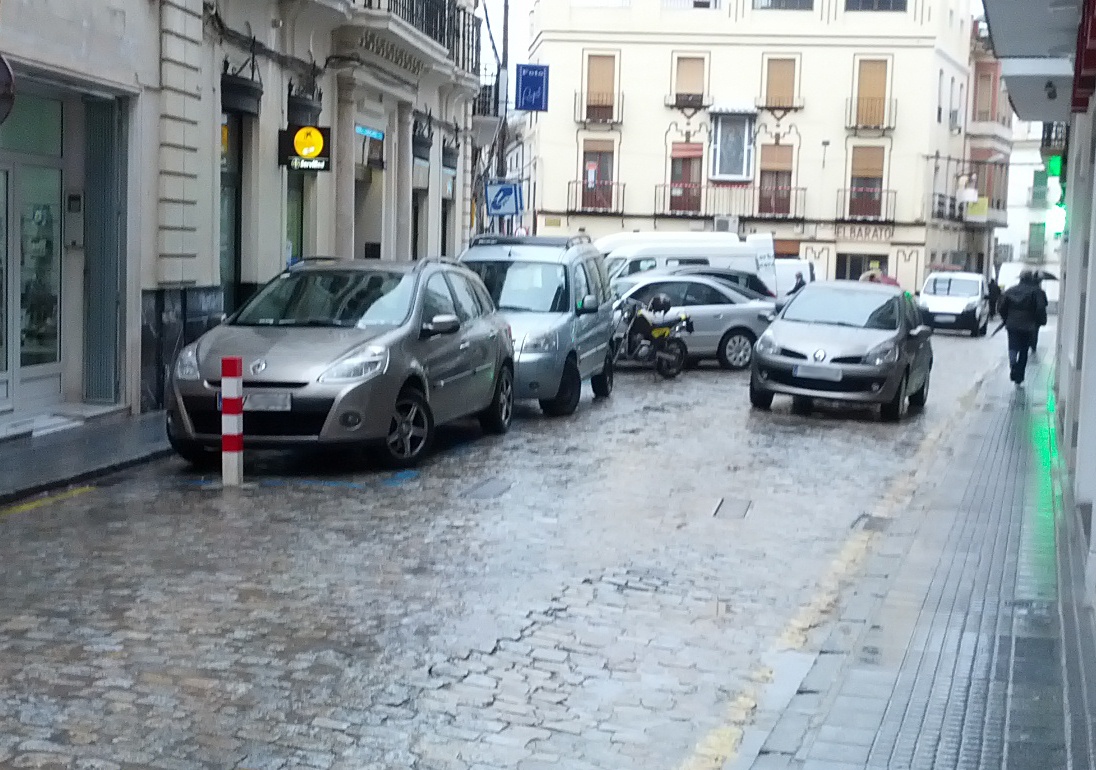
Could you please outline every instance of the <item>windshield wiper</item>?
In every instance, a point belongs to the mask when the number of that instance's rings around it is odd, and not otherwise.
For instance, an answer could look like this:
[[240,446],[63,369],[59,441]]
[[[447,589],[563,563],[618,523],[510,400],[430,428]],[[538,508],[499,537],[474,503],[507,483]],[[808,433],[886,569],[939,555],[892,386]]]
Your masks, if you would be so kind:
[[347,325],[332,319],[309,318],[299,320],[287,321],[279,323],[278,326],[310,327],[339,328]]
[[500,305],[497,309],[504,311],[534,312],[529,309],[530,308],[505,305]]

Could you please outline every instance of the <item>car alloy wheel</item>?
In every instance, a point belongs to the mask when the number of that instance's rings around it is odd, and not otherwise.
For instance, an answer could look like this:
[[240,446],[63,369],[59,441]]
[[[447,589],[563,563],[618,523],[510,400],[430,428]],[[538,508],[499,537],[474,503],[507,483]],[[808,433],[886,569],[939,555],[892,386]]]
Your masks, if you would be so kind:
[[416,391],[410,391],[400,395],[395,405],[386,442],[388,451],[392,459],[402,464],[414,462],[423,453],[429,442],[432,430],[432,419],[423,398]]
[[746,333],[739,331],[731,331],[726,334],[722,340],[719,355],[720,364],[725,368],[739,370],[749,367],[752,361],[754,341]]
[[480,422],[485,431],[499,435],[506,433],[510,427],[513,418],[515,396],[512,371],[508,364],[500,368],[496,379],[496,383],[493,400],[486,410],[479,415]]

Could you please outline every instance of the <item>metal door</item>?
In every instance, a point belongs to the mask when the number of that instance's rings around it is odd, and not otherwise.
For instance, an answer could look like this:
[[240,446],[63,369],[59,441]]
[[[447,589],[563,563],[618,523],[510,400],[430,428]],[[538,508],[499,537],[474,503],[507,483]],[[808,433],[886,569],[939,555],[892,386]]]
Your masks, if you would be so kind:
[[122,185],[124,160],[122,128],[116,101],[88,100],[85,104],[86,112],[85,209],[85,261],[84,284],[85,327],[84,342],[84,399],[91,403],[115,404],[119,399],[119,354],[122,329],[124,272],[123,268],[124,226]]
[[14,282],[11,278],[8,242],[9,235],[9,170],[0,168],[0,414],[13,409],[12,360],[11,352],[15,346],[12,341],[14,325],[12,310],[14,303],[11,288]]

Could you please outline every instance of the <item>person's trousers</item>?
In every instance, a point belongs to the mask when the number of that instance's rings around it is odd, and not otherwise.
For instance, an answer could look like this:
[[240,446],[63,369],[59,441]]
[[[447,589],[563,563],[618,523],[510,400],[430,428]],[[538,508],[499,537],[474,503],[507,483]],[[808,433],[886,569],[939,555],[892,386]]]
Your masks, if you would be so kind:
[[1037,339],[1037,331],[1007,329],[1010,367],[1010,376],[1013,382],[1020,383],[1024,381],[1028,359],[1028,351],[1034,349]]

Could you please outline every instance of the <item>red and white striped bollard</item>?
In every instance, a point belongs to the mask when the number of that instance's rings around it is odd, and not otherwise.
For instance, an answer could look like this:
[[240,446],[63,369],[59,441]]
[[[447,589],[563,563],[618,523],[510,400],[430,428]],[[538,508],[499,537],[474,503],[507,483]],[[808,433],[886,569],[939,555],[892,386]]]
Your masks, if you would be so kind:
[[222,411],[222,482],[224,487],[237,487],[242,485],[243,467],[243,375],[242,358],[237,356],[222,357],[221,367]]

